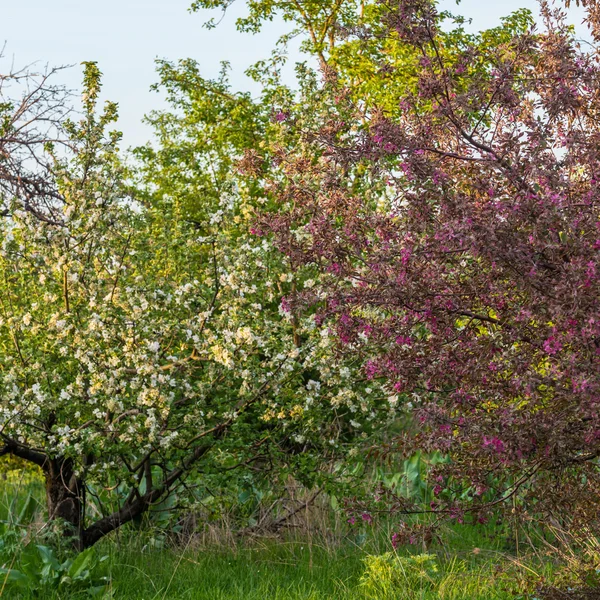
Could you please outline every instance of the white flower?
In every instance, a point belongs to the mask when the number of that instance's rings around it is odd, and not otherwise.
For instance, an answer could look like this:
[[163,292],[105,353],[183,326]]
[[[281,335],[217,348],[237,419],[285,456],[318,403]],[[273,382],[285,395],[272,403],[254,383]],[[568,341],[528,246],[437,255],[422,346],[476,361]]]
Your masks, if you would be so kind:
[[217,212],[210,216],[210,224],[214,225],[220,223],[223,219],[223,210],[218,210]]
[[148,344],[148,348],[151,352],[158,353],[158,352],[160,348],[160,344],[158,341],[154,341],[149,343]]
[[239,327],[235,335],[237,343],[245,343],[249,344],[254,341],[255,337],[250,327]]
[[215,345],[210,348],[216,361],[230,369],[234,367],[233,359],[230,352],[226,349],[219,345]]
[[313,391],[311,390],[319,391],[321,387],[321,383],[317,381],[311,380],[310,379],[306,385],[307,390]]

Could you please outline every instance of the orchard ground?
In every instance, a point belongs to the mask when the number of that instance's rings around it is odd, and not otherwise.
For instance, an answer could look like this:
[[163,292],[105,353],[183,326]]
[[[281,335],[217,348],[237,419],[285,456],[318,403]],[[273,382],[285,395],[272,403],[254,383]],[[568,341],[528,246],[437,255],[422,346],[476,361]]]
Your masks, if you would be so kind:
[[[106,580],[105,588],[95,597],[134,600],[317,600],[329,598],[343,600],[391,599],[400,600],[487,600],[540,598],[536,591],[541,582],[550,582],[559,576],[559,568],[543,555],[543,551],[503,525],[457,525],[442,527],[440,538],[425,546],[419,542],[411,546],[392,548],[390,535],[394,522],[376,522],[346,527],[342,535],[329,535],[322,531],[288,531],[277,536],[240,536],[218,523],[213,523],[213,532],[221,529],[222,537],[214,536],[212,545],[200,534],[176,536],[172,530],[128,527],[99,543],[93,551],[97,557],[104,558],[94,570],[94,578]],[[43,481],[31,475],[14,479],[14,471],[5,480],[2,487],[0,516],[4,524],[16,524],[34,498],[34,508],[27,535],[30,544],[40,544],[44,534]],[[71,592],[66,588],[31,590],[16,588],[4,574],[0,587],[0,598],[62,600],[89,597],[92,593],[84,586]],[[10,562],[18,565],[20,559],[17,553]]]

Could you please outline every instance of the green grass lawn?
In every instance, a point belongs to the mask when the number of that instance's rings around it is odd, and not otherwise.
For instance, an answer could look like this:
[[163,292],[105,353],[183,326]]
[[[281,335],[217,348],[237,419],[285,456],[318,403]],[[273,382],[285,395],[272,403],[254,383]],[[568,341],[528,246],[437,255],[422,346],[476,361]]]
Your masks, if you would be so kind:
[[115,553],[111,562],[111,575],[115,584],[116,598],[149,599],[159,598],[233,600],[349,598],[361,598],[357,591],[361,569],[360,554],[354,551],[340,552],[333,554],[314,547],[279,544],[273,544],[262,548],[242,550],[235,553],[219,551],[190,551],[184,552],[160,551],[143,554],[131,550]]

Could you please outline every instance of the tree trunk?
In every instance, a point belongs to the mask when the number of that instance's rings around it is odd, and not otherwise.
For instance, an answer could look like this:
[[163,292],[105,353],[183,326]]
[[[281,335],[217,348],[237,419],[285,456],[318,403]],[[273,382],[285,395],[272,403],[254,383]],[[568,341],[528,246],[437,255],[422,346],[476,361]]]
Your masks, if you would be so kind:
[[[179,465],[168,472],[157,488],[149,485],[145,494],[140,494],[138,487],[133,487],[127,499],[118,510],[95,521],[86,530],[85,525],[85,486],[83,480],[77,477],[72,460],[61,457],[51,459],[44,453],[37,451],[4,436],[0,433],[0,439],[4,439],[4,446],[0,446],[0,457],[10,454],[20,457],[37,465],[43,470],[46,482],[46,494],[49,520],[60,520],[64,526],[63,531],[64,535],[72,540],[75,548],[80,551],[93,545],[104,537],[145,512],[155,503],[169,495],[176,484],[184,478],[194,464],[213,448],[211,443],[196,447],[183,459]],[[228,428],[230,422],[227,421],[211,430],[215,438],[220,438]]]
[[82,544],[84,493],[84,487],[81,480],[77,478],[73,470],[73,464],[71,460],[58,458],[47,462],[44,468],[46,483],[46,491],[48,514],[50,520],[61,520],[64,524],[64,536],[74,539],[74,545],[80,550]]

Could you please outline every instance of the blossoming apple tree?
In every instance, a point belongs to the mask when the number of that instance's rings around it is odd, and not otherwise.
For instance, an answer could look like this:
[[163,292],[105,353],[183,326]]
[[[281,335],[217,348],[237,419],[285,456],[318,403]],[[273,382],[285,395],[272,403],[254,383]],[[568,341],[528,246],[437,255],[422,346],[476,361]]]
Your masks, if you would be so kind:
[[39,466],[45,476],[49,517],[62,520],[80,548],[89,546],[166,498],[191,473],[225,472],[242,468],[301,469],[295,474],[309,483],[319,476],[320,463],[344,456],[393,410],[380,385],[357,380],[352,361],[337,359],[326,328],[318,328],[313,318],[295,319],[289,312],[284,298],[298,285],[310,287],[309,276],[275,254],[267,241],[249,232],[252,210],[245,190],[230,188],[227,196],[205,196],[202,210],[191,219],[175,182],[171,197],[163,177],[161,195],[149,193],[159,185],[147,175],[147,191],[136,191],[118,152],[119,133],[105,133],[116,117],[116,106],[109,103],[97,114],[100,72],[92,62],[86,65],[82,121],[63,120],[60,124],[61,145],[46,144],[43,150],[52,168],[42,173],[53,194],[32,206],[19,190],[2,197],[8,209],[0,224],[0,455],[14,455]]

